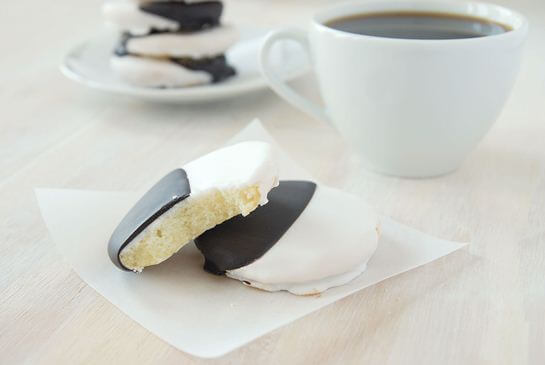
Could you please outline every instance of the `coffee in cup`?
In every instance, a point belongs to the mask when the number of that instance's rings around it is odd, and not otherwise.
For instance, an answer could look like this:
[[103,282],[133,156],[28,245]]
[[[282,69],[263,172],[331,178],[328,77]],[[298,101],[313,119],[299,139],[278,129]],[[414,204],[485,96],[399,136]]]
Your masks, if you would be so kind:
[[489,19],[455,14],[444,13],[405,11],[383,12],[358,14],[331,20],[325,24],[331,28],[346,32],[370,36],[391,38],[406,39],[438,40],[445,39],[457,39],[481,37],[505,33],[513,29],[509,26]]
[[[479,2],[382,2],[358,2],[338,5],[316,12],[309,30],[287,29],[274,31],[268,35],[261,49],[260,60],[262,71],[272,89],[289,102],[308,114],[332,123],[369,169],[390,175],[409,177],[426,177],[444,174],[455,170],[484,136],[497,118],[510,93],[518,71],[527,30],[527,21],[522,15],[504,7]],[[310,55],[325,106],[316,105],[297,93],[277,77],[269,61],[270,48],[278,41],[287,39],[298,41]]]

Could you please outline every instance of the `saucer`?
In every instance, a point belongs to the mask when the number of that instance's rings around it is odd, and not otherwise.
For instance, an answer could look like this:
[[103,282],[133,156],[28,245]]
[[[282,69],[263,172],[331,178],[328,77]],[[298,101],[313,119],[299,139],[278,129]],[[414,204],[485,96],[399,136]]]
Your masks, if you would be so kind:
[[[181,88],[148,88],[130,85],[120,80],[110,68],[109,61],[119,37],[116,32],[105,32],[94,38],[73,48],[65,57],[60,67],[63,74],[67,77],[90,88],[111,93],[125,95],[146,100],[173,103],[188,103],[214,101],[229,98],[267,88],[267,83],[261,75],[258,62],[259,49],[269,29],[240,28],[240,39],[226,54],[229,63],[237,69],[237,75],[221,83]],[[300,76],[309,71],[309,62],[304,53],[296,44],[289,41],[285,41],[280,43],[271,55],[271,64],[282,79],[288,81]]]

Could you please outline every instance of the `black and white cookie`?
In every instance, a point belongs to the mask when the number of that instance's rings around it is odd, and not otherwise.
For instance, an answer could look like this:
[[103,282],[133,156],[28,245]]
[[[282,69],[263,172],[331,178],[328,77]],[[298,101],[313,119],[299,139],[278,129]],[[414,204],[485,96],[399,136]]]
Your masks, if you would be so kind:
[[226,63],[225,55],[197,60],[189,58],[181,59],[170,58],[160,59],[155,58],[127,55],[125,56],[116,56],[112,57],[110,64],[112,68],[122,79],[135,85],[150,87],[163,87],[168,88],[177,87],[181,85],[188,86],[219,82],[234,75],[236,70]]
[[223,275],[239,280],[246,285],[269,291],[285,290],[298,295],[308,295],[320,293],[329,288],[345,284],[360,275],[366,268],[367,263],[376,250],[379,232],[377,215],[357,198],[341,191],[305,181],[281,181],[279,186],[268,194],[269,203],[257,209],[247,217],[237,216],[205,232],[194,241],[205,257],[204,269],[214,274]]
[[134,36],[127,33],[123,34],[117,53],[121,50],[126,54],[164,58],[168,57],[173,58],[187,57],[197,59],[211,57],[224,54],[226,50],[236,42],[238,34],[235,28],[229,25],[223,25],[195,32],[156,32],[150,33],[144,36]]
[[173,88],[220,82],[236,74],[236,70],[228,64],[224,53],[237,41],[238,33],[233,26],[220,24],[220,20],[223,8],[221,1],[162,1],[110,0],[103,5],[103,13],[107,23],[115,25],[122,33],[121,39],[110,62],[113,70],[123,81],[137,86]]
[[236,279],[249,286],[268,291],[285,290],[298,295],[312,295],[349,282],[363,273],[376,249],[379,235],[379,225],[377,215],[359,199],[347,193],[308,181],[278,181],[278,171],[269,145],[262,142],[244,142],[212,152],[171,172],[154,185],[134,206],[122,220],[111,236],[108,246],[109,255],[114,264],[123,270],[140,271],[145,267],[163,262],[193,239],[205,258],[204,269],[211,273]]
[[102,9],[104,19],[106,23],[115,27],[120,31],[127,32],[133,35],[145,35],[155,31],[196,31],[219,25],[223,7],[222,1],[149,1],[111,0],[104,3]]
[[267,195],[271,189],[278,185],[278,169],[269,144],[262,142],[245,142],[217,150],[199,158],[168,174],[152,187],[134,206],[122,220],[111,236],[108,247],[110,257],[116,266],[124,270],[139,271],[148,266],[158,264],[169,258],[187,243],[207,230],[237,215],[247,216],[259,205],[267,204]]

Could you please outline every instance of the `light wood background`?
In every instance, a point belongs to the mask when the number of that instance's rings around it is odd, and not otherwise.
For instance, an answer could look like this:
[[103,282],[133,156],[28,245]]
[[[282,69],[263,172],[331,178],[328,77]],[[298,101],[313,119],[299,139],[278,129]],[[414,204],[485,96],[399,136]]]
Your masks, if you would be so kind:
[[[57,67],[64,53],[73,45],[94,35],[100,26],[99,0],[73,1],[64,0],[46,1],[19,0],[4,2],[0,19],[0,364],[29,363],[73,364],[130,363],[207,363],[176,350],[133,322],[80,280],[56,252],[41,219],[33,191],[34,187],[58,187],[117,190],[144,188],[182,159],[188,160],[214,148],[245,126],[254,117],[259,117],[281,144],[319,178],[361,195],[382,212],[419,229],[448,239],[472,239],[469,248],[364,290],[297,321],[211,363],[286,364],[358,363],[379,364],[545,364],[545,4],[542,0],[496,1],[518,9],[530,17],[531,29],[520,78],[497,124],[459,170],[449,176],[425,180],[407,180],[385,177],[362,171],[345,151],[341,139],[331,128],[298,112],[268,91],[210,105],[180,106],[150,104],[93,92],[63,78]],[[327,1],[228,0],[226,19],[248,24],[305,26],[313,9],[326,5]],[[300,89],[317,97],[314,81],[310,76],[294,83]]]

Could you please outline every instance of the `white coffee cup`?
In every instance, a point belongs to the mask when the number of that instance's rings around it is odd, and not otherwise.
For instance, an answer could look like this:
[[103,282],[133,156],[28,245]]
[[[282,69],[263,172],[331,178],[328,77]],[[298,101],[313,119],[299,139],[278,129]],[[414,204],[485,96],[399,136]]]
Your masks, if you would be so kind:
[[[509,94],[517,74],[528,26],[525,17],[511,10],[491,4],[470,2],[387,2],[350,3],[333,6],[315,14],[308,33],[297,29],[287,29],[270,32],[262,47],[260,57],[262,71],[272,89],[289,102],[303,111],[315,117],[331,121],[353,148],[357,151],[368,168],[389,175],[409,177],[426,177],[444,174],[456,169],[487,132],[497,118]],[[445,40],[397,39],[356,34],[334,29],[326,25],[330,21],[352,15],[390,11],[415,11],[452,14],[482,18],[509,26],[512,30],[496,35]],[[268,61],[271,48],[278,40],[292,39],[299,42],[310,55],[326,108],[316,105],[297,93],[276,76]]]

